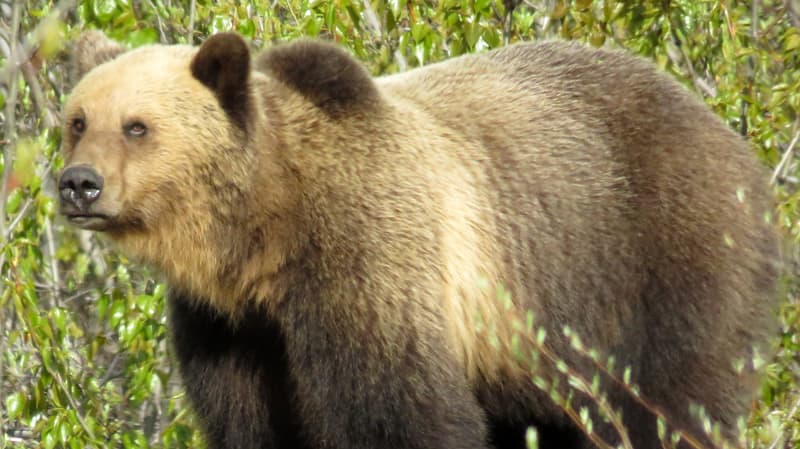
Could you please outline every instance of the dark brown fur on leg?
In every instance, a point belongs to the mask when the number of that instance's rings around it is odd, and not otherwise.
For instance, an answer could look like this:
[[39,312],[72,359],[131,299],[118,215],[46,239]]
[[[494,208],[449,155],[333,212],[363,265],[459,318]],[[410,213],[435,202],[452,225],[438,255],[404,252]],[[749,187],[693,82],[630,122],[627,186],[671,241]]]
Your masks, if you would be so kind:
[[[429,351],[437,349],[440,338],[433,329],[423,327],[407,317],[426,313],[415,309],[424,302],[412,296],[429,292],[386,291],[380,286],[359,283],[356,279],[367,273],[354,273],[353,292],[338,291],[354,300],[350,307],[342,308],[335,302],[308,299],[331,297],[331,291],[344,286],[321,281],[315,282],[312,276],[290,288],[278,312],[281,327],[285,332],[290,376],[296,384],[301,423],[309,432],[309,439],[316,448],[383,449],[488,449],[488,438],[483,411],[479,406],[457,363],[445,350],[440,350],[434,362]],[[373,309],[378,306],[397,307],[397,314],[389,323]],[[313,256],[307,259],[303,270],[309,273],[319,272],[320,261]],[[355,255],[353,265],[370,266],[358,262]]]
[[[264,448],[351,448],[424,449],[449,448],[484,449],[488,447],[482,413],[464,382],[459,380],[454,368],[430,372],[413,348],[418,342],[408,341],[408,363],[398,367],[394,360],[365,360],[363,352],[355,348],[349,354],[339,348],[324,316],[314,316],[312,309],[300,306],[293,320],[280,327],[255,309],[235,327],[203,306],[194,306],[188,298],[174,294],[170,297],[172,338],[188,394],[208,436],[211,448],[259,449]],[[287,339],[291,351],[305,356],[286,359]],[[301,431],[301,423],[313,430],[310,436]],[[303,304],[298,299],[287,298],[289,304]],[[280,329],[290,329],[286,338]]]
[[227,319],[220,317],[205,306],[174,292],[169,299],[172,338],[184,384],[196,412],[206,431],[210,449],[237,449],[306,448],[298,428],[294,412],[294,388],[286,373],[285,340],[277,327],[264,320],[262,316],[252,313],[234,328]]

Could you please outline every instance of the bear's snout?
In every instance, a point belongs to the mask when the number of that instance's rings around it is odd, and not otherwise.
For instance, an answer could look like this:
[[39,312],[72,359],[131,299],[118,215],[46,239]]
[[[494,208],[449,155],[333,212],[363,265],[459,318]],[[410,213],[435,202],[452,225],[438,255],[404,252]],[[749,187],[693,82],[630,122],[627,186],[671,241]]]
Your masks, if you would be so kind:
[[67,168],[62,174],[59,180],[58,186],[63,208],[74,212],[74,215],[87,215],[90,206],[101,196],[104,180],[102,176],[92,167],[85,165],[80,165]]

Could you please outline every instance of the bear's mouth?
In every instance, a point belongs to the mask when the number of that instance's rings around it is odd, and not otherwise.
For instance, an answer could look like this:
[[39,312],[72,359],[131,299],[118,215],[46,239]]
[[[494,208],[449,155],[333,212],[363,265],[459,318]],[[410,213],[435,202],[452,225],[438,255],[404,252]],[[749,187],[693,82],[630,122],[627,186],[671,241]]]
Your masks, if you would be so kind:
[[107,228],[110,222],[110,217],[102,214],[68,214],[66,217],[70,223],[80,228],[97,231],[101,231]]

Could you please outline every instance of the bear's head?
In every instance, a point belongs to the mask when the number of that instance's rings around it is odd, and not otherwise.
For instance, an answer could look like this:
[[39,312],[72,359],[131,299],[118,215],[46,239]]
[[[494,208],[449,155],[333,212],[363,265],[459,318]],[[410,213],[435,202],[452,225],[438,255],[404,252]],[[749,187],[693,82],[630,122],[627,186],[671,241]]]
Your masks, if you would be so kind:
[[141,231],[161,225],[159,221],[198,199],[203,193],[196,190],[202,183],[198,177],[219,175],[223,171],[230,181],[237,178],[236,162],[247,158],[249,92],[248,85],[250,59],[247,45],[235,34],[216,35],[199,50],[183,46],[149,46],[127,52],[119,45],[98,32],[88,32],[81,37],[74,52],[74,69],[80,79],[70,96],[64,111],[63,150],[67,162],[58,184],[62,213],[72,223],[83,228],[105,231],[114,234]]
[[[242,281],[239,271],[247,268],[247,259],[257,259],[255,252],[264,251],[268,232],[274,239],[280,232],[263,217],[278,214],[287,190],[274,158],[265,156],[277,147],[265,116],[256,84],[266,82],[263,75],[252,71],[248,45],[237,34],[225,33],[212,36],[200,47],[151,45],[128,51],[99,32],[84,33],[73,48],[72,72],[79,78],[65,106],[62,148],[66,163],[58,182],[61,215],[77,227],[104,232],[128,255],[152,265],[164,273],[173,286],[199,292],[230,284],[257,290],[258,280]],[[232,239],[234,228],[239,238]]]
[[79,79],[64,108],[63,153],[67,162],[58,182],[61,212],[74,226],[106,233],[126,254],[154,266],[166,275],[172,287],[227,300],[268,296],[276,270],[303,247],[304,225],[299,209],[304,185],[314,182],[314,175],[297,173],[310,170],[307,154],[328,149],[332,141],[351,142],[345,122],[357,125],[374,121],[380,109],[380,96],[368,72],[346,52],[329,43],[306,41],[272,47],[252,63],[247,43],[234,32],[210,36],[200,47],[151,45],[128,51],[99,32],[85,32],[72,49],[72,73]]

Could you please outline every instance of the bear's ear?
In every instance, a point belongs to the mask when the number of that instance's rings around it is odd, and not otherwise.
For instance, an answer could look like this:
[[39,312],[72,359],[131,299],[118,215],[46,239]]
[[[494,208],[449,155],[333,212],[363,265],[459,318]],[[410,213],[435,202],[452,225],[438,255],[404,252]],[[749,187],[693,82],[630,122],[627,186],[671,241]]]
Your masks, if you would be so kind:
[[237,33],[219,33],[208,38],[201,46],[191,63],[190,69],[194,77],[214,92],[223,109],[235,123],[243,129],[246,129],[248,105],[248,83],[250,67],[250,53],[246,42]]
[[289,44],[276,46],[262,53],[256,61],[256,69],[280,81],[301,94],[331,117],[336,118],[351,114],[360,110],[369,109],[379,101],[379,94],[371,76],[363,66],[343,49],[334,44],[310,40],[301,40]]
[[85,75],[90,71],[97,66],[113,59],[126,51],[125,47],[109,38],[102,31],[90,30],[82,33],[74,44],[70,54],[70,77],[73,83],[77,83]]

